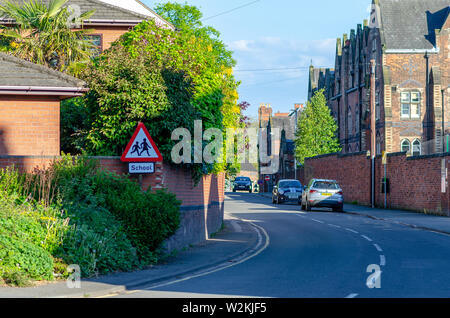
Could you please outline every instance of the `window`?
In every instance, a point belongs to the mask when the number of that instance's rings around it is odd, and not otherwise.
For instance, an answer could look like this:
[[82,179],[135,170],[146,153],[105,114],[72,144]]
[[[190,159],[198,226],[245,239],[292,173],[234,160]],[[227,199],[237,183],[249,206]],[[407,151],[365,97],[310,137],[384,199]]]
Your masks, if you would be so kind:
[[412,146],[412,155],[415,156],[420,156],[421,154],[421,142],[417,139],[413,141]]
[[98,34],[99,35],[93,34],[91,35],[87,35],[86,34],[85,39],[91,41],[94,47],[93,46],[92,53],[92,57],[98,56],[98,55],[102,53],[102,48],[103,50],[102,43],[102,35]]
[[316,181],[313,186],[313,188],[319,189],[332,190],[337,190],[340,188],[338,184],[336,182],[332,181]]
[[410,146],[410,141],[406,139],[401,142],[401,152],[405,152],[408,153],[410,152],[411,144]]
[[401,118],[406,118],[419,119],[420,117],[420,93],[418,92],[402,92],[401,95]]

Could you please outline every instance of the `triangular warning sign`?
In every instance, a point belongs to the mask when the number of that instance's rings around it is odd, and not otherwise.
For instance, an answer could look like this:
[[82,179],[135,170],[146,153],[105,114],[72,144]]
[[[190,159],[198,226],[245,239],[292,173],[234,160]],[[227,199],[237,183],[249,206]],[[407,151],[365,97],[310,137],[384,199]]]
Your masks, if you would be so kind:
[[163,160],[162,156],[153,140],[148,131],[143,123],[139,123],[134,133],[123,154],[122,153],[121,161],[126,162],[159,162]]

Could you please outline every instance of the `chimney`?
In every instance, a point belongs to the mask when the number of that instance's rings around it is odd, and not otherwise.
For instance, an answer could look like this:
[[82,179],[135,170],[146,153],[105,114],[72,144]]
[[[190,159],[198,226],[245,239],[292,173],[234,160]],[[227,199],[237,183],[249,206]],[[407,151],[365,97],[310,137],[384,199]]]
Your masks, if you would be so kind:
[[272,109],[270,104],[260,104],[259,111],[258,110],[259,117],[259,121],[261,124],[261,121],[269,121],[272,115]]

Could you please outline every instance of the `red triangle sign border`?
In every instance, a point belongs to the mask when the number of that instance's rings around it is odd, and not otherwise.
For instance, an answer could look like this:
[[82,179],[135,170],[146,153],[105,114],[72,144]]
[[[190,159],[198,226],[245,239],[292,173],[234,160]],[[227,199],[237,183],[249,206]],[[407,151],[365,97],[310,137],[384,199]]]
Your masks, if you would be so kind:
[[[163,158],[155,143],[144,124],[141,122],[139,122],[137,127],[126,148],[121,157],[121,161],[124,162],[137,162],[135,163],[144,162],[162,162]],[[148,140],[155,151],[158,157],[154,158],[126,158],[126,157],[136,138],[141,129],[142,129],[145,135],[147,136]]]

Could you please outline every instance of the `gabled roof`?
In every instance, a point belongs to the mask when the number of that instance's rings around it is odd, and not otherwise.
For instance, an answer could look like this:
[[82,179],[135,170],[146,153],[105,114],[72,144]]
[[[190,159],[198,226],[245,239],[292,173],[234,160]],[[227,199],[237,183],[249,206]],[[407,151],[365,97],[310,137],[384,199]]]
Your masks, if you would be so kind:
[[76,78],[48,68],[44,66],[39,65],[26,61],[4,53],[0,53],[0,79],[0,94],[19,94],[42,95],[75,96],[81,95],[87,91],[84,82]]
[[[84,23],[87,25],[108,25],[112,24],[127,25],[135,25],[145,20],[154,19],[158,25],[165,26],[174,29],[174,26],[165,20],[141,2],[136,0],[68,0],[66,5],[79,6],[81,13],[95,10],[95,12],[91,18]],[[29,0],[15,0],[13,1],[21,4]],[[41,0],[45,3],[48,4],[50,0]],[[0,4],[4,1],[0,0]]]
[[450,4],[450,0],[378,0],[380,11],[381,19],[379,19],[384,36],[385,45],[387,50],[432,50],[436,47],[435,29],[441,29],[447,18],[450,12],[449,8]]

